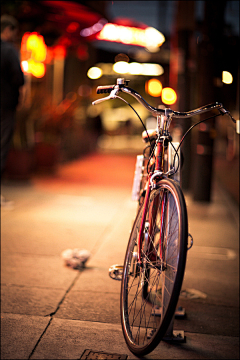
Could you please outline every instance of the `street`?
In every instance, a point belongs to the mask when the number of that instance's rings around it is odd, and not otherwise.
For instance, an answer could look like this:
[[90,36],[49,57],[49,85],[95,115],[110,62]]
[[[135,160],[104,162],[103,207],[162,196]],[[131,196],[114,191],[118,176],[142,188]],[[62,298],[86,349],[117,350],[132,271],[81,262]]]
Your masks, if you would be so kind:
[[[135,155],[115,155],[96,153],[65,164],[61,164],[55,174],[35,174],[29,182],[21,182],[5,180],[2,185],[2,194],[15,203],[12,209],[2,209],[1,214],[1,353],[1,359],[80,359],[87,350],[125,356],[129,359],[135,359],[126,346],[121,330],[120,317],[120,282],[112,280],[108,275],[110,265],[123,263],[130,230],[135,216],[137,204],[131,200],[131,190],[135,165]],[[190,195],[186,193],[186,199],[189,218],[189,230],[195,242],[188,254],[185,276],[179,303],[186,311],[186,316],[182,319],[175,319],[174,330],[184,330],[186,342],[175,344],[162,341],[159,345],[146,359],[239,359],[239,235],[238,208],[215,180],[212,203],[198,203],[193,201]],[[87,249],[92,254],[84,269],[79,271],[65,266],[61,254],[65,249]]]

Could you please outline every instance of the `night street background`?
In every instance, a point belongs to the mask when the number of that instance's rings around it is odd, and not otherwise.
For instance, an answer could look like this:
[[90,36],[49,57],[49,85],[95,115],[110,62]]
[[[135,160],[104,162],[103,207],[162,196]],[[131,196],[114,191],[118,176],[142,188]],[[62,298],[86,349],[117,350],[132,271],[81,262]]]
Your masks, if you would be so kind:
[[[10,14],[19,21],[19,31],[16,45],[25,75],[26,83],[23,90],[23,101],[17,110],[15,131],[4,176],[1,183],[1,194],[14,204],[1,208],[1,359],[78,359],[86,357],[86,351],[103,352],[134,359],[124,341],[120,321],[120,282],[109,279],[108,270],[111,265],[123,263],[129,235],[136,213],[137,203],[131,200],[131,194],[136,158],[143,150],[142,125],[132,109],[117,99],[93,106],[91,102],[103,96],[95,94],[97,86],[115,84],[117,78],[123,77],[130,80],[129,86],[139,92],[151,106],[170,107],[175,110],[188,111],[216,101],[223,103],[235,119],[239,120],[239,1],[233,1],[30,1],[1,1],[1,14]],[[174,320],[174,329],[185,331],[186,342],[175,344],[163,342],[145,359],[239,359],[239,135],[233,122],[225,115],[197,126],[187,136],[182,147],[184,161],[181,174],[183,191],[186,198],[189,220],[189,230],[194,240],[193,248],[188,252],[186,270],[179,305],[186,309],[186,318]],[[98,36],[107,24],[113,24],[115,30],[130,27],[138,31],[151,27],[163,34],[165,41],[156,49],[110,39],[99,40]],[[84,270],[74,270],[64,264],[62,252],[67,249],[87,249],[91,255]],[[150,75],[115,72],[114,66],[121,61],[137,66],[153,64],[162,72]],[[172,105],[165,102],[162,90],[156,95],[152,95],[148,88],[150,80],[156,80],[162,88],[171,87],[178,97]],[[194,117],[188,121],[174,120],[171,129],[174,139],[179,141],[189,127],[204,118]],[[147,127],[153,126],[152,118],[137,102],[123,95],[139,113]],[[27,51],[27,40],[34,35],[46,52],[45,60],[35,61],[40,44]],[[227,84],[223,77],[225,70],[232,80]],[[32,60],[36,67],[28,67]]]

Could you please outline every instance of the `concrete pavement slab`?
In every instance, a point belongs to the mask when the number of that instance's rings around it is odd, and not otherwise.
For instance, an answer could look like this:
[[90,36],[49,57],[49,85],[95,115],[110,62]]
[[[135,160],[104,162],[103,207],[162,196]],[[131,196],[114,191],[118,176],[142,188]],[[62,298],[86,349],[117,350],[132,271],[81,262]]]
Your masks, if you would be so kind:
[[201,291],[207,294],[207,298],[212,302],[228,306],[239,306],[239,276],[237,259],[225,261],[217,260],[201,259],[193,257],[189,254],[186,267],[182,289],[191,288]]
[[[90,349],[94,351],[102,351],[108,353],[115,353],[128,356],[128,359],[137,359],[127,348],[125,343],[120,325],[95,322],[67,320],[54,318],[31,358],[36,359],[79,359],[86,349]],[[238,359],[238,354],[239,339],[235,337],[210,335],[186,332],[186,342],[179,345],[169,343],[162,341],[156,349],[150,354],[144,357],[146,359]]]
[[75,248],[83,245],[87,250],[91,250],[94,245],[106,226],[110,223],[117,209],[116,205],[108,203],[103,203],[86,196],[77,196],[61,194],[54,195],[50,194],[44,201],[39,193],[40,200],[36,200],[33,196],[31,203],[29,199],[28,206],[18,207],[11,212],[11,216],[3,216],[7,214],[3,212],[2,230],[2,236],[11,228],[11,241],[3,243],[2,251],[26,253],[52,255],[58,255],[69,246]]
[[[1,351],[1,359],[27,359],[32,354],[31,359],[79,359],[86,349],[90,349],[94,351],[103,351],[107,353],[115,353],[129,356],[128,359],[137,359],[126,347],[120,324],[111,324],[85,321],[67,320],[54,318],[50,323],[50,317],[43,317],[14,314],[3,314],[1,316],[1,330],[2,334]],[[179,345],[169,343],[162,341],[156,349],[144,358],[148,359],[225,359],[239,359],[239,338],[228,336],[218,336],[214,335],[185,332],[186,342]]]
[[121,281],[117,281],[112,279],[108,276],[108,271],[107,264],[104,266],[92,266],[88,265],[81,274],[80,278],[75,283],[72,291],[81,291],[85,292],[89,291],[93,294],[96,292],[103,291],[107,293],[115,293],[120,294],[120,289]]
[[207,294],[207,298],[209,302],[222,305],[239,307],[239,223],[235,222],[236,218],[232,214],[237,212],[235,204],[229,202],[220,187],[215,182],[213,192],[213,201],[210,203],[201,203],[195,202],[187,195],[186,200],[188,209],[189,227],[189,231],[192,235],[194,240],[193,248],[188,251],[186,268],[184,277],[183,288],[191,288],[199,290]]
[[234,307],[230,307],[225,305],[216,305],[216,303],[211,303],[208,298],[206,299],[184,299],[181,295],[179,301],[177,305],[183,307],[186,311],[186,316],[183,318],[175,318],[174,323],[174,330],[182,330],[193,333],[226,336],[235,337],[239,337],[239,313],[238,308]]
[[54,289],[64,289],[68,288],[76,276],[76,273],[71,272],[63,265],[63,261],[59,255],[59,257],[49,256],[41,256],[29,254],[6,254],[2,252],[1,267],[5,270],[1,272],[1,284],[8,284],[20,286],[34,287]]
[[114,217],[111,225],[102,237],[92,257],[87,264],[87,268],[83,271],[72,289],[71,293],[67,294],[63,304],[55,316],[60,318],[84,320],[91,321],[92,318],[99,322],[114,323],[120,323],[120,294],[121,282],[112,280],[108,275],[108,270],[111,265],[116,264],[123,264],[126,249],[129,235],[133,219],[136,212],[136,203],[125,200],[123,206],[118,207],[118,210]]
[[42,334],[45,330],[49,323],[50,317],[34,316],[30,316],[17,314],[5,313],[1,313],[1,359],[28,359],[31,353],[38,341]]
[[59,304],[65,295],[66,290],[64,289],[41,288],[13,285],[2,285],[1,294],[1,311],[5,313],[33,315],[38,316],[46,316],[56,311]]
[[100,323],[120,324],[120,298],[119,293],[106,293],[101,291],[97,292],[71,291],[66,297],[58,312],[57,312],[55,316],[56,318],[89,321],[93,320]]
[[42,359],[46,358],[51,359],[79,359],[84,351],[86,349],[90,349],[112,353],[126,354],[130,355],[131,354],[127,349],[121,331],[121,326],[118,324],[111,324],[96,322],[66,320],[55,318],[52,322],[35,351],[31,359]]

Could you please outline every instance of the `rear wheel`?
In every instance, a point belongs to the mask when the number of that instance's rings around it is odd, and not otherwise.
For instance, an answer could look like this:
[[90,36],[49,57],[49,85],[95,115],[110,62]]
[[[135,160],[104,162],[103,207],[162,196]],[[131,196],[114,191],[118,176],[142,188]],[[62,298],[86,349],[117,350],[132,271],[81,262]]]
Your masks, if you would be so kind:
[[174,314],[182,284],[185,269],[187,246],[188,227],[187,214],[185,202],[181,189],[173,180],[167,179],[163,179],[158,184],[157,188],[151,192],[144,229],[141,252],[141,263],[138,263],[137,254],[137,241],[143,213],[143,205],[139,210],[131,233],[125,258],[122,281],[121,292],[121,318],[124,337],[129,348],[135,355],[144,355],[152,351],[158,344],[166,332]]

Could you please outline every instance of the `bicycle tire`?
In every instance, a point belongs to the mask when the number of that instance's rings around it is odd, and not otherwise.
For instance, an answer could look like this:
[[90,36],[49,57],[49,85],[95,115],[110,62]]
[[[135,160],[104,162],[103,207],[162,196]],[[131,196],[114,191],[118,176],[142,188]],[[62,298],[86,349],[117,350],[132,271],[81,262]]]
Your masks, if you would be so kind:
[[127,345],[131,352],[138,356],[143,356],[151,352],[159,343],[164,336],[174,315],[180,292],[184,275],[186,261],[188,228],[188,223],[186,206],[184,197],[180,187],[176,182],[170,179],[161,179],[157,185],[156,189],[151,191],[145,226],[145,233],[142,245],[141,253],[142,257],[142,265],[140,266],[137,261],[137,243],[139,230],[143,213],[143,206],[139,209],[131,232],[125,257],[121,288],[121,320],[124,337]]

